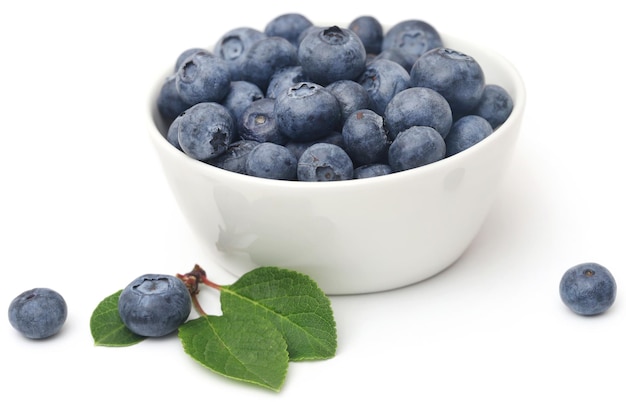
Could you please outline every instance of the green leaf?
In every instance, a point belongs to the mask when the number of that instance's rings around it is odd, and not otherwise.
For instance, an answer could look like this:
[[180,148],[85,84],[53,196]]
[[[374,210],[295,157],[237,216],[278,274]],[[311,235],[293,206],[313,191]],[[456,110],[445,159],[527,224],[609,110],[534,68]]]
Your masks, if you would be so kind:
[[233,284],[221,287],[221,305],[224,315],[254,315],[268,318],[283,335],[287,341],[289,357],[291,361],[326,359],[333,357],[336,353],[337,343],[336,325],[329,299],[311,278],[299,272],[275,267],[260,267],[243,275]]
[[133,345],[142,341],[145,337],[137,335],[130,331],[124,324],[119,316],[118,305],[118,301],[122,290],[119,291],[109,296],[100,302],[92,314],[90,321],[90,327],[92,336],[96,346],[108,346],[117,347]]
[[186,353],[199,363],[213,371],[226,377],[262,386],[278,392],[285,380],[289,361],[286,342],[279,331],[267,320],[247,314],[240,315],[204,316],[187,322],[180,327],[178,334]]

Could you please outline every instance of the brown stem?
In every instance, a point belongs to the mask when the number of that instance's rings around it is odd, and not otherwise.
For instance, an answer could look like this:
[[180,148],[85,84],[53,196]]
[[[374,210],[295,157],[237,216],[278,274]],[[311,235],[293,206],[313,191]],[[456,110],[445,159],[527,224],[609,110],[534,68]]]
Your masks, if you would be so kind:
[[206,272],[197,263],[192,270],[185,274],[177,274],[176,276],[183,281],[190,293],[194,308],[202,317],[207,315],[202,308],[197,297],[199,290],[199,284],[201,283],[217,290],[221,290],[221,286],[209,280],[206,276]]

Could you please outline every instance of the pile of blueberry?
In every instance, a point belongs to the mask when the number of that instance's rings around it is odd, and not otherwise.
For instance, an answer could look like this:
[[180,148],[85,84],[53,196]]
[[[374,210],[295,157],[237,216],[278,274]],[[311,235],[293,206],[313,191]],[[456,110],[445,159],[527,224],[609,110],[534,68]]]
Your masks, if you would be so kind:
[[433,26],[421,20],[411,19],[397,23],[385,32],[380,22],[372,16],[360,16],[344,27],[315,25],[302,14],[292,13],[278,16],[267,23],[263,31],[249,27],[236,28],[224,33],[212,49],[193,48],[183,51],[175,61],[173,72],[163,81],[157,100],[157,108],[169,127],[166,137],[170,143],[190,157],[227,170],[263,178],[306,181],[333,181],[384,175],[429,164],[462,151],[487,137],[508,118],[513,108],[513,101],[509,93],[499,85],[486,83],[484,72],[478,62],[471,56],[445,46],[439,33]]

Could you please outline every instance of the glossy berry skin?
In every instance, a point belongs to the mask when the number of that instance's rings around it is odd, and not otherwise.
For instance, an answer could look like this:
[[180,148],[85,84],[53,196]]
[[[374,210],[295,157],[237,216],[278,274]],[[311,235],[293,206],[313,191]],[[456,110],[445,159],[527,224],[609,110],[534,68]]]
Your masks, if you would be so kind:
[[290,87],[287,92],[276,98],[275,113],[278,129],[284,135],[295,141],[308,141],[321,138],[336,130],[341,121],[341,105],[334,95],[323,86],[310,82],[303,82]]
[[467,115],[454,122],[448,134],[445,139],[446,147],[446,156],[451,156],[467,149],[481,141],[492,134],[493,130],[488,121],[482,117],[475,115]]
[[455,118],[467,114],[476,107],[481,98],[485,84],[485,75],[480,65],[473,57],[450,48],[443,47],[430,50],[417,59],[410,72],[411,86],[422,87],[427,87],[435,90],[441,94],[448,102]]
[[228,67],[223,60],[207,52],[196,52],[186,59],[175,73],[176,77],[176,88],[182,101],[192,105],[201,102],[219,102],[227,95],[230,89],[231,75]]
[[413,126],[428,126],[434,128],[445,139],[453,123],[453,119],[452,112],[448,103],[444,97],[433,89],[422,87],[412,87],[398,93],[390,101],[385,110],[384,115],[390,139],[395,139],[398,133],[407,129]]
[[269,142],[263,142],[250,151],[247,157],[246,164],[246,174],[257,177],[280,180],[295,180],[297,177],[297,159],[289,149],[283,146]]
[[273,74],[269,81],[265,96],[268,98],[277,98],[280,94],[284,93],[292,86],[301,82],[307,82],[311,79],[304,73],[302,66],[296,65],[298,66],[289,66],[280,69]]
[[264,31],[267,36],[279,36],[285,38],[295,46],[298,46],[299,42],[299,37],[303,31],[312,26],[314,24],[306,17],[299,13],[286,13],[278,16],[270,20],[265,26]]
[[8,312],[8,317],[12,326],[27,338],[36,339],[44,339],[56,334],[60,331],[67,318],[67,306],[65,301],[59,293],[49,288],[34,288],[20,294],[11,302]]
[[381,51],[384,32],[382,25],[375,17],[368,15],[364,15],[356,18],[348,24],[348,28],[354,32],[361,39],[367,54],[377,54]]
[[298,160],[297,177],[299,181],[320,182],[346,180],[353,179],[354,173],[354,167],[352,161],[346,152],[340,147],[336,145],[328,143],[316,143],[305,150]]
[[559,289],[560,296],[563,302],[573,311],[578,314],[586,316],[601,314],[610,308],[614,303],[616,296],[616,283],[614,278],[608,269],[599,264],[590,262],[576,265],[565,272],[560,282]]
[[413,126],[401,132],[400,132],[392,143],[389,148],[389,164],[394,172],[398,172],[423,166],[440,160],[445,157],[445,143],[442,137],[435,129],[425,126]]
[[480,116],[486,119],[491,125],[494,130],[504,123],[508,118],[512,112],[513,108],[513,99],[506,89],[496,84],[487,84],[484,89],[481,98],[472,113]]
[[356,80],[364,71],[366,63],[366,52],[362,42],[353,31],[335,26],[317,30],[311,30],[302,40],[298,48],[298,60],[304,71],[315,83],[325,86],[335,81],[347,79]]
[[354,112],[349,116],[342,128],[342,133],[344,144],[344,148],[353,161],[354,165],[357,166],[379,163],[386,163],[388,150],[390,142],[387,135],[382,116],[369,109],[362,109]]
[[235,137],[236,129],[232,116],[228,109],[219,103],[211,102],[204,102],[194,105],[188,109],[176,119],[178,126],[178,141],[180,146],[184,153],[193,158],[205,162],[224,153]]
[[150,337],[158,337],[170,334],[186,321],[191,311],[191,297],[185,284],[178,278],[168,275],[146,274],[137,278],[127,285],[121,292],[118,303],[118,309],[122,322],[132,332],[138,335]]

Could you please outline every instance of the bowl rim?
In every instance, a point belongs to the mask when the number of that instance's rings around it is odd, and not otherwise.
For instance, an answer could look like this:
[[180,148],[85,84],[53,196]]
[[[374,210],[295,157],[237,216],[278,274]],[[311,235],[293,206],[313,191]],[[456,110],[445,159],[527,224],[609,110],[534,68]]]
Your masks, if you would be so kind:
[[[510,92],[514,102],[512,112],[505,122],[484,139],[466,150],[426,165],[415,168],[380,176],[366,178],[324,182],[305,182],[294,180],[290,181],[256,177],[226,170],[192,158],[170,144],[157,126],[165,124],[157,111],[156,100],[161,86],[154,80],[149,96],[148,114],[149,124],[149,135],[155,147],[164,152],[205,176],[211,176],[224,181],[235,181],[242,185],[252,185],[273,188],[313,189],[317,191],[323,189],[358,188],[364,186],[370,187],[375,184],[388,184],[398,180],[406,181],[417,180],[422,176],[438,170],[446,170],[450,165],[454,165],[466,158],[471,158],[474,153],[479,152],[507,132],[511,126],[517,124],[521,121],[526,105],[526,90],[524,82],[517,68],[506,58],[498,52],[488,47],[476,44],[466,39],[440,32],[444,45],[450,41],[459,44],[454,47],[462,51],[467,47],[480,47],[481,52],[485,53],[507,72],[507,77],[512,83]],[[170,67],[159,76],[162,81],[171,74]],[[488,76],[485,84],[490,83]]]

